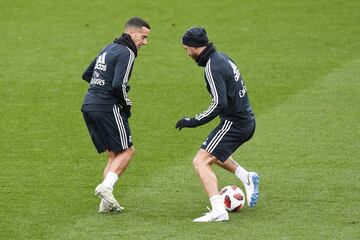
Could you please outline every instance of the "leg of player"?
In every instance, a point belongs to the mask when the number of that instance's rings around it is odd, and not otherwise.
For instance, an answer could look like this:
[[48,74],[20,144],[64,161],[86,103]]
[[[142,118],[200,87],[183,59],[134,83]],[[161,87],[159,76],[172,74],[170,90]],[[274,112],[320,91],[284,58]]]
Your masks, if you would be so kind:
[[[119,209],[115,208],[111,208],[109,204],[105,201],[102,199],[101,199],[98,212],[101,213],[108,213],[113,211],[117,211]],[[109,167],[110,167],[115,158],[115,154],[112,152],[106,151],[108,156],[108,161],[106,167],[104,168],[103,175],[103,179],[105,179],[109,171]],[[113,174],[110,174],[109,177],[109,179],[116,178],[115,176],[112,177]],[[110,185],[111,187],[111,184]]]
[[[109,205],[105,200],[101,199],[98,212],[101,213],[108,213],[112,211],[116,211],[117,209],[116,207],[115,209],[110,207],[110,203]],[[108,156],[108,161],[106,167],[104,168],[103,175],[103,179],[105,179],[107,175],[108,171],[109,173],[109,168],[111,164],[114,159],[114,155],[112,153],[111,155],[109,151],[106,151]],[[111,178],[111,174],[109,177]]]
[[134,147],[131,147],[121,152],[117,152],[107,151],[108,155],[108,161],[107,165],[104,170],[104,179],[102,183],[98,185],[94,193],[99,196],[102,200],[99,208],[99,212],[120,211],[123,209],[119,204],[112,194],[113,188],[118,179],[118,177],[125,171],[128,166],[131,159],[135,151]]
[[215,174],[211,168],[211,164],[217,161],[217,159],[206,151],[201,148],[193,160],[193,165],[209,198],[210,202],[211,202],[212,210],[208,213],[201,217],[197,218],[192,221],[197,222],[202,222],[221,221],[225,221],[229,219],[228,213],[225,209],[223,199],[220,195],[218,190],[218,186],[217,179]]
[[126,170],[135,152],[135,149],[132,145],[131,147],[121,152],[116,153],[111,151],[109,153],[113,160],[112,161],[107,170],[109,172],[113,172],[119,176]]
[[114,153],[112,152],[110,152],[106,150],[106,152],[108,156],[108,161],[106,167],[104,168],[103,175],[103,179],[105,179],[107,175],[108,171],[109,173],[109,168],[111,165],[115,157]]
[[259,177],[257,173],[253,172],[249,172],[246,170],[241,166],[230,156],[227,160],[223,162],[219,161],[216,162],[217,165],[228,171],[233,173],[234,174],[241,180],[244,185],[246,192],[247,202],[250,207],[253,208],[256,204],[258,200],[259,196]]

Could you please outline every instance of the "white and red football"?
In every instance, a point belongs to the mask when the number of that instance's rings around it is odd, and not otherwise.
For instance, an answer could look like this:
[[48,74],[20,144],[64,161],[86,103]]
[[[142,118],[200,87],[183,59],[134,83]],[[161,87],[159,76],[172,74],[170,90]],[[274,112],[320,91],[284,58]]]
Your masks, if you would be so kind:
[[231,212],[234,211],[238,211],[244,206],[245,202],[245,196],[242,190],[238,187],[234,185],[228,185],[230,186],[226,186],[220,190],[220,195],[224,197],[224,205],[227,211]]

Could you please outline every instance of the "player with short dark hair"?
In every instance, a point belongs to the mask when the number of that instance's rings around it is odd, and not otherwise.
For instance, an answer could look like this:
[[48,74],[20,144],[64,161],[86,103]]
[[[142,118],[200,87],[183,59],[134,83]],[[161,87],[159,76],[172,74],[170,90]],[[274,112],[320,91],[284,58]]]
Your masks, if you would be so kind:
[[149,24],[144,20],[138,17],[131,17],[133,18],[129,19],[125,25],[125,28],[131,27],[135,27],[139,28],[144,27],[148,29],[151,29]]
[[95,192],[102,199],[99,208],[99,212],[121,211],[123,209],[113,195],[113,188],[119,177],[126,169],[135,152],[128,120],[131,115],[131,109],[132,103],[128,97],[128,93],[130,89],[129,81],[133,67],[134,61],[140,48],[148,43],[148,36],[150,32],[150,27],[148,23],[139,17],[132,17],[125,25],[124,33],[113,42],[104,47],[84,72],[82,78],[91,84],[83,102],[81,110],[92,140],[98,152],[106,152],[108,156],[108,161],[103,173],[103,182],[96,187]]
[[259,177],[257,173],[247,171],[236,162],[231,156],[234,151],[253,136],[255,129],[255,116],[249,102],[247,91],[243,80],[238,68],[233,60],[223,53],[217,51],[211,42],[209,42],[206,31],[203,27],[195,27],[187,30],[182,39],[183,46],[189,56],[196,61],[198,65],[205,68],[204,76],[207,89],[212,96],[212,101],[208,109],[192,118],[185,117],[177,122],[176,127],[177,129],[198,127],[209,122],[216,117],[220,115],[220,123],[208,136],[193,160],[193,165],[211,202],[212,210],[203,216],[192,220],[196,222],[227,221],[229,217],[224,205],[224,199],[219,193],[217,179],[215,174],[211,168],[211,164],[215,163],[227,170],[235,174],[243,183],[245,187],[247,202],[250,207],[254,207],[257,202],[259,195],[258,189]]

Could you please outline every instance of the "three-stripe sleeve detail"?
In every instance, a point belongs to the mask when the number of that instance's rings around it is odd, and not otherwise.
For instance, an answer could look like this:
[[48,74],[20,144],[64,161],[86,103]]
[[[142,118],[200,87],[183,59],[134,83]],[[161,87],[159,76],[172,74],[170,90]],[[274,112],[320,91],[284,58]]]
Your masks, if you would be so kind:
[[209,84],[212,95],[213,96],[211,105],[209,107],[206,111],[202,113],[197,115],[195,119],[200,120],[207,116],[209,116],[214,110],[217,106],[219,101],[218,96],[217,90],[215,84],[211,71],[211,60],[210,58],[205,68],[205,72],[206,78]]
[[127,95],[126,88],[129,78],[130,71],[134,61],[135,57],[134,53],[128,48],[130,54],[129,59],[127,66],[126,71],[124,75],[122,87],[123,95],[127,105],[131,105],[131,102]]

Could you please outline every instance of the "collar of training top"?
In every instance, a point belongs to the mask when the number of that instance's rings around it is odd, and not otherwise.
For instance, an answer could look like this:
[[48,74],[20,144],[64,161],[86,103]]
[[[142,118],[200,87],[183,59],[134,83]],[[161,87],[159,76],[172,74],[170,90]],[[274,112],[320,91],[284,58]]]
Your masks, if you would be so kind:
[[132,39],[130,35],[126,33],[123,33],[120,37],[115,39],[114,42],[115,43],[120,44],[126,46],[134,52],[135,56],[136,59],[137,55],[137,49],[135,44]]
[[196,61],[199,67],[200,66],[205,67],[209,59],[211,54],[216,51],[215,46],[214,48],[213,43],[209,42],[206,47],[201,53],[196,60]]

